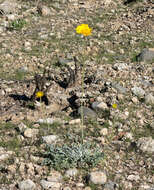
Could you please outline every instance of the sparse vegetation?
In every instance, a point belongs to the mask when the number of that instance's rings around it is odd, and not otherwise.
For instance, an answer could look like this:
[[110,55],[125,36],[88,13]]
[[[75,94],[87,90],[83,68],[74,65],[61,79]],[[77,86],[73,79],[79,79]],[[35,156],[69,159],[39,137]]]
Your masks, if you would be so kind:
[[60,147],[55,147],[54,145],[50,145],[47,150],[44,154],[45,159],[44,164],[54,168],[57,170],[60,170],[72,168],[88,168],[95,167],[98,163],[99,161],[103,159],[103,153],[99,150],[101,149],[94,144],[90,143],[79,144],[81,143],[75,143],[71,145],[66,145],[66,144]]
[[[136,143],[141,137],[154,138],[152,125],[154,105],[146,102],[145,96],[153,93],[153,60],[142,62],[138,57],[144,48],[154,48],[153,38],[152,1],[132,0],[111,0],[110,4],[106,1],[94,1],[88,0],[83,2],[39,0],[41,1],[16,1],[21,5],[21,9],[11,13],[16,19],[10,21],[8,14],[1,14],[0,35],[1,60],[0,65],[0,155],[0,186],[9,189],[18,187],[17,183],[28,178],[32,179],[40,187],[39,180],[46,179],[56,172],[63,175],[62,188],[69,185],[71,189],[78,189],[77,185],[81,185],[83,189],[87,186],[92,190],[100,190],[110,183],[117,189],[132,189],[136,190],[144,184],[151,189],[153,180],[152,153],[143,153]],[[108,181],[103,185],[95,184],[87,177],[91,171],[105,171]],[[145,95],[139,97],[130,90],[135,86],[141,87],[145,91]],[[71,168],[76,168],[79,172],[77,176],[67,177],[63,174]],[[48,136],[47,139],[54,136],[58,139],[49,144],[44,140],[43,136]],[[88,108],[92,112],[81,113],[81,106]],[[80,31],[82,24],[87,24],[86,29]],[[40,11],[46,6],[47,12]],[[112,83],[118,84],[117,89]],[[52,122],[46,123],[47,118]],[[134,175],[133,180],[129,179]],[[40,119],[45,121],[40,123]]]

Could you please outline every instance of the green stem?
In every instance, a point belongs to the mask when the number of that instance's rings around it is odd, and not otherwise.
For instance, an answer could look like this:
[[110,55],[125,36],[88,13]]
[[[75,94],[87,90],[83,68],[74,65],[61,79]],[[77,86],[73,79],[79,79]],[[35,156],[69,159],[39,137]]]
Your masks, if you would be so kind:
[[81,128],[82,126],[81,132],[82,130],[82,136],[81,134],[82,139],[82,143],[83,143],[84,133],[83,129],[84,123],[84,118],[83,107],[84,93],[84,79],[85,71],[84,73],[85,69],[85,66],[83,62],[82,73],[82,85],[81,83],[82,87],[82,96],[81,109],[81,126],[82,124]]

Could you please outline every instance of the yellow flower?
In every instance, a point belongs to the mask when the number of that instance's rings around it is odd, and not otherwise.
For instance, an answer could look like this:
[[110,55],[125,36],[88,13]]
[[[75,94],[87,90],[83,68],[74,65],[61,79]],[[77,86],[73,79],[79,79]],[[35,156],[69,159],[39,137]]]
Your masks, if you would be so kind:
[[79,34],[83,34],[81,35],[87,36],[91,35],[91,33],[92,29],[87,25],[89,24],[82,24],[76,27],[76,32]]
[[40,98],[44,96],[44,93],[42,91],[38,91],[37,93],[36,91],[36,98]]
[[117,104],[112,104],[112,108],[116,109],[117,108]]

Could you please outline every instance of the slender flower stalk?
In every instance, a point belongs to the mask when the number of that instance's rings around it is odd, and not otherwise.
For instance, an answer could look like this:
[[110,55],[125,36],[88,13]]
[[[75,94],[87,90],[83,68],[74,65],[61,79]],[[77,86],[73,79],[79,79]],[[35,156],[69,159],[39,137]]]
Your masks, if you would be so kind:
[[[81,136],[82,138],[82,142],[83,144],[84,133],[83,129],[84,121],[83,104],[84,89],[84,85],[85,69],[85,60],[83,59],[82,75],[82,85],[81,83],[82,87],[82,96],[81,111],[81,118],[82,132]],[[76,33],[81,34],[85,37],[89,36],[90,34],[91,36],[92,30],[88,25],[89,24],[82,24],[76,27]],[[87,40],[86,38],[85,40]]]

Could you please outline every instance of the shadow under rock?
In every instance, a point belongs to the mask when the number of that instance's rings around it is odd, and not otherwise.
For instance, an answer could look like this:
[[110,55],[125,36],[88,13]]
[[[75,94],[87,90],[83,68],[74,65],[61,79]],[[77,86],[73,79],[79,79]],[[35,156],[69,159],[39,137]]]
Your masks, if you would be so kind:
[[65,111],[70,107],[73,111],[68,115],[74,118],[78,117],[78,109],[79,107],[77,103],[76,102],[77,98],[78,100],[78,96],[76,94],[72,94],[70,98],[67,99],[67,100],[69,104],[70,105],[66,107],[61,111]]
[[23,101],[30,101],[30,98],[24,94],[24,95],[15,94],[11,94],[8,96],[14,99],[14,100]]
[[138,1],[136,0],[126,0],[124,3],[124,5],[127,5],[134,2],[134,3]]
[[62,81],[56,81],[56,82],[60,87],[64,89],[68,88],[69,84],[65,79]]

